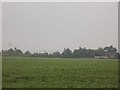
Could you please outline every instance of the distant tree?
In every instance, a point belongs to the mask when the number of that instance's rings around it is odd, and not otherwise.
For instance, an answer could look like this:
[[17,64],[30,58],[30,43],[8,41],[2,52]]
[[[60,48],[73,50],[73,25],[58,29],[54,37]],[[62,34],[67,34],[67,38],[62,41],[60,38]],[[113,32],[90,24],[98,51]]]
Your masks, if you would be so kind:
[[94,54],[95,50],[91,49],[88,49],[89,56],[87,57],[94,57],[95,56],[95,52]]
[[68,48],[66,49],[65,47],[63,53],[62,51],[62,56],[65,57],[72,57],[72,51]]
[[95,50],[95,55],[98,56],[104,56],[105,55],[105,51],[104,48],[99,47],[99,48]]
[[57,52],[53,52],[53,56],[56,57],[60,57],[61,53],[60,55],[60,52],[56,51]]
[[14,50],[16,51],[17,49],[15,46]]
[[7,52],[9,56],[13,56],[15,52],[14,51],[11,47]]
[[28,51],[26,51],[25,54],[25,56],[30,56],[32,54]]
[[83,56],[84,53],[82,48],[80,46],[79,49],[75,49],[73,52],[73,57],[83,57],[84,55]]
[[2,53],[0,50],[0,55],[1,57]]
[[48,57],[49,54],[45,51],[44,55],[46,56],[44,57]]
[[117,49],[111,45],[109,48],[108,46],[104,48],[105,52],[106,55],[110,58],[116,58],[117,56]]
[[79,47],[78,49],[73,50],[73,52],[68,48],[64,48],[63,53],[62,51],[62,55],[61,53],[57,51],[52,53],[52,54],[47,53],[46,51],[43,53],[33,53],[33,54],[28,51],[27,51],[23,54],[22,50],[15,48],[13,49],[11,48],[7,50],[2,50],[2,56],[27,56],[42,57],[67,57],[65,58],[69,57],[80,58],[86,57],[90,58],[88,57],[101,56],[108,56],[110,58],[117,58],[119,57],[119,53],[118,53],[116,48],[111,45],[112,46],[108,46],[103,48],[99,47],[98,49],[86,49],[85,47],[83,48]]
[[88,56],[87,49],[84,47],[82,50],[82,57],[87,57]]
[[75,49],[73,52],[73,57],[80,57],[80,53],[78,49]]
[[84,48],[86,47],[83,48],[79,47],[79,49],[75,49],[73,52],[73,57],[93,57],[94,55],[94,50],[88,49]]
[[24,53],[19,49],[15,49],[14,53],[15,53],[16,56],[20,56]]
[[33,56],[38,57],[39,55],[39,53],[33,53],[32,57]]
[[120,53],[119,52],[117,53],[118,59],[120,59]]

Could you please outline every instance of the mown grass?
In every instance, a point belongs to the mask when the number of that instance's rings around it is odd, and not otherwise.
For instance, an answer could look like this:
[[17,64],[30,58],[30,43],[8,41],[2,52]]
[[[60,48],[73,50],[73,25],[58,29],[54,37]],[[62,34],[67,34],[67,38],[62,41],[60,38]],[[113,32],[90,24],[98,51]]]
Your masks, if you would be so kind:
[[118,62],[117,60],[103,59],[77,59],[73,58],[69,59],[63,58],[35,58],[17,57],[3,57],[3,65],[2,63],[3,69],[3,88],[113,88],[118,87]]

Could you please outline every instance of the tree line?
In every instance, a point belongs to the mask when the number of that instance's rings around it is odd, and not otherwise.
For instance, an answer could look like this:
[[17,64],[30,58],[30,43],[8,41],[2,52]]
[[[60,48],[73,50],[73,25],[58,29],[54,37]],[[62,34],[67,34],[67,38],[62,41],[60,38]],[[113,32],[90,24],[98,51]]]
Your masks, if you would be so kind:
[[103,48],[101,47],[100,47],[96,49],[86,49],[85,47],[83,48],[79,47],[78,49],[74,49],[73,52],[68,48],[64,48],[63,52],[61,53],[58,51],[54,52],[51,54],[47,53],[49,52],[39,53],[32,53],[29,51],[27,51],[23,53],[24,52],[20,49],[15,48],[11,48],[7,50],[2,50],[2,56],[19,56],[34,57],[56,57],[71,58],[87,58],[88,56],[88,58],[92,57],[90,58],[97,56],[107,56],[109,58],[116,58],[120,57],[120,54],[118,53],[116,48],[111,45],[112,46],[107,46]]

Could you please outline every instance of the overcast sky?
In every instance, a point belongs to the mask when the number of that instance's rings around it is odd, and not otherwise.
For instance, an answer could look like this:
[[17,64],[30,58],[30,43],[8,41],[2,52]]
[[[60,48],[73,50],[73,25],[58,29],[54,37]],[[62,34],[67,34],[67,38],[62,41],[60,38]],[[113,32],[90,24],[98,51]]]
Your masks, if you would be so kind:
[[59,51],[63,51],[63,49],[68,47],[72,50],[77,48],[79,47],[94,48],[103,47],[108,45],[112,45],[118,48],[118,20],[117,16],[118,14],[117,3],[94,3],[90,2],[92,3],[86,2],[88,3],[78,2],[74,3],[66,2],[68,3],[63,2],[59,3],[50,2],[46,3],[41,2],[37,3],[28,3],[22,2],[24,3],[3,3],[2,9],[2,13],[3,35],[3,49],[7,49],[12,47],[16,47],[21,49],[25,51],[25,50],[29,50],[33,52],[42,52],[46,51],[48,52]]
[[2,3],[0,3],[0,52],[2,49]]

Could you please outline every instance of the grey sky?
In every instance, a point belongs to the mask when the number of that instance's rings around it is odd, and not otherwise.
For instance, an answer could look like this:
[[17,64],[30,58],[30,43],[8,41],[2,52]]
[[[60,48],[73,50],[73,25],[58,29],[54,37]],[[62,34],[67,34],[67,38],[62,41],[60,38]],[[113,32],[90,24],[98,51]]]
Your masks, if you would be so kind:
[[11,47],[15,47],[15,46],[22,49],[23,50],[29,50],[33,52],[38,52],[38,51],[42,52],[45,50],[48,52],[58,51],[62,51],[64,49],[62,48],[67,48],[67,47],[73,50],[74,49],[80,47],[78,46],[89,48],[98,48],[99,46],[103,47],[107,45],[112,45],[116,47],[118,47],[118,20],[117,16],[118,14],[117,3],[88,3],[90,2],[85,3],[81,2],[75,3],[64,3],[56,3],[52,2],[46,3],[41,2],[37,3],[28,3],[22,2],[24,3],[3,3],[3,7],[2,8],[3,10],[2,15],[3,21],[2,19],[3,29],[3,49],[7,49]]
[[0,37],[1,35],[0,42],[0,52],[2,49],[2,3],[0,3]]

